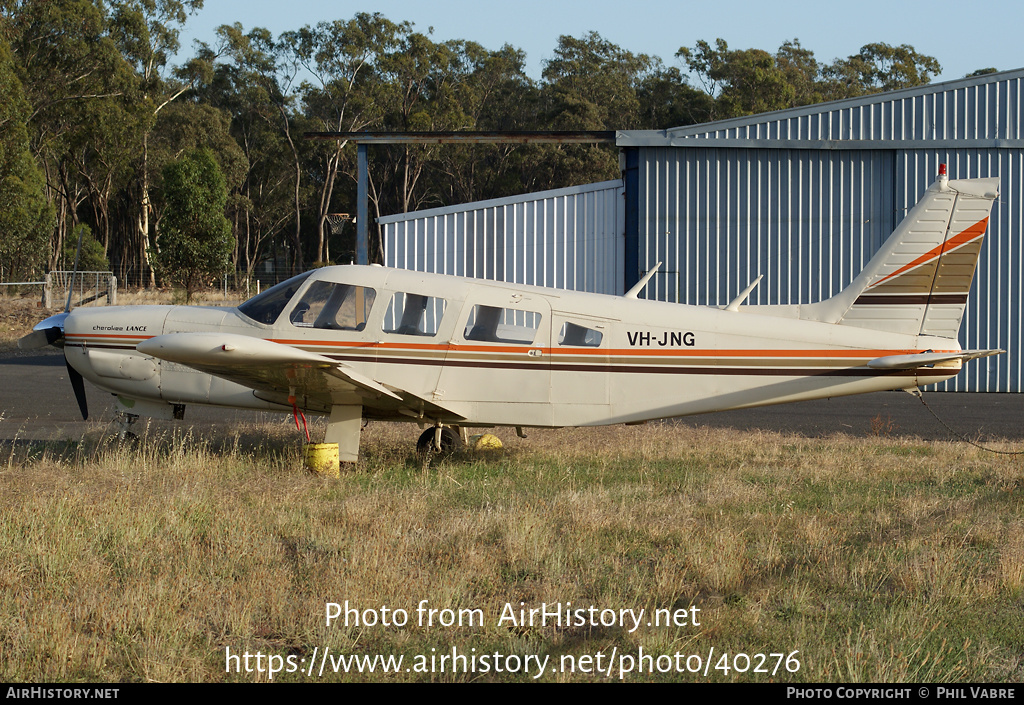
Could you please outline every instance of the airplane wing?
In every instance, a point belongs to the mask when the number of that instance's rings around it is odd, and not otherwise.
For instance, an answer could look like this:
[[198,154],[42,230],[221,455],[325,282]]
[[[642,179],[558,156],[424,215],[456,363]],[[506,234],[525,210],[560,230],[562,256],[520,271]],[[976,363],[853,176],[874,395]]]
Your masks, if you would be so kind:
[[1006,351],[999,349],[991,350],[968,350],[952,352],[927,352],[912,354],[887,356],[874,359],[868,362],[867,367],[875,369],[910,369],[934,365],[938,363],[956,360],[966,361],[1003,353]]
[[406,413],[439,412],[450,418],[461,419],[462,416],[407,391],[386,386],[360,373],[342,362],[294,347],[262,339],[230,333],[198,332],[194,333],[174,333],[153,337],[137,345],[136,349],[143,354],[179,364],[273,395],[293,395],[314,401],[328,411],[335,404],[359,404],[373,408],[387,408]]

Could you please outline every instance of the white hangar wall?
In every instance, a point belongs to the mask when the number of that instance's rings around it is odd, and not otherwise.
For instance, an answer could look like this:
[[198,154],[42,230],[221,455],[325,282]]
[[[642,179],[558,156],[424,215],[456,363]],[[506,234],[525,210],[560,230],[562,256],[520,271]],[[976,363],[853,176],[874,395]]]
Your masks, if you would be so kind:
[[664,260],[649,297],[698,305],[725,305],[760,273],[765,275],[749,301],[763,304],[809,302],[829,298],[850,282],[938,174],[939,163],[947,163],[950,179],[1001,176],[1001,196],[995,205],[959,338],[964,348],[1004,348],[1007,354],[968,363],[963,374],[935,388],[962,391],[1022,391],[1024,293],[1022,289],[1024,164],[1021,126],[1023,69],[889,93],[665,131],[623,131],[616,141],[626,154],[626,285]]
[[422,271],[598,293],[622,294],[624,231],[623,187],[620,180],[384,217],[377,221],[382,225],[386,266]]

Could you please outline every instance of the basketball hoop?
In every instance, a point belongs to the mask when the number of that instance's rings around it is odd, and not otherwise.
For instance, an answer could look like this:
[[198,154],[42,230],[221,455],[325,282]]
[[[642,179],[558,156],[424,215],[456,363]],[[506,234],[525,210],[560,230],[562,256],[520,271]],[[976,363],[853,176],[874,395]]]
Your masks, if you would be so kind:
[[354,219],[347,213],[334,213],[326,215],[326,219],[331,235],[337,235],[341,233],[345,223]]

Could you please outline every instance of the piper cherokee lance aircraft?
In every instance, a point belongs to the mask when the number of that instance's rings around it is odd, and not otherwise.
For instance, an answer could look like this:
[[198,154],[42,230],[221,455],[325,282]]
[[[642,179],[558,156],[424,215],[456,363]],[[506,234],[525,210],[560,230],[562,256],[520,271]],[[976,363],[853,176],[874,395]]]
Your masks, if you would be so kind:
[[61,344],[83,416],[87,415],[82,378],[115,395],[123,429],[139,415],[182,419],[186,405],[198,404],[277,411],[328,415],[325,443],[338,443],[340,461],[357,461],[362,419],[407,420],[426,426],[419,445],[442,450],[472,427],[565,427],[617,424],[885,390],[910,390],[956,376],[964,361],[1004,352],[1000,350],[961,350],[956,338],[1000,179],[947,180],[944,164],[940,175],[856,279],[845,290],[822,302],[797,305],[743,305],[756,281],[723,309],[637,299],[653,271],[623,296],[600,295],[369,266],[331,266],[293,277],[234,308],[147,306],[80,308],[48,318],[23,340],[23,347]]

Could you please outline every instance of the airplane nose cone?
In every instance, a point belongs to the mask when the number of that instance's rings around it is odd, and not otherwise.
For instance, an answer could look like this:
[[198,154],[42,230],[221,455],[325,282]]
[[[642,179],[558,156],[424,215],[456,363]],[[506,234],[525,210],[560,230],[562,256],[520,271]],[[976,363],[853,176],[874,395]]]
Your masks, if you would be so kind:
[[69,316],[69,312],[60,312],[45,319],[33,327],[33,331],[45,330],[50,328],[57,327],[63,331],[65,319]]

